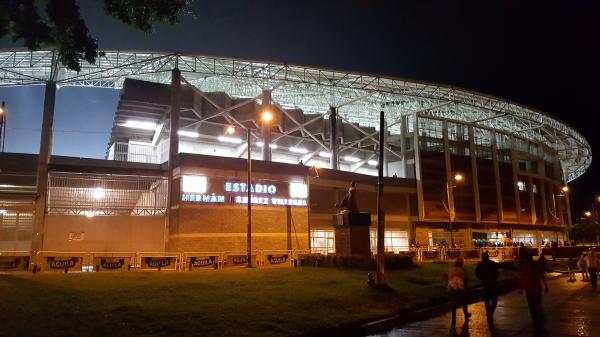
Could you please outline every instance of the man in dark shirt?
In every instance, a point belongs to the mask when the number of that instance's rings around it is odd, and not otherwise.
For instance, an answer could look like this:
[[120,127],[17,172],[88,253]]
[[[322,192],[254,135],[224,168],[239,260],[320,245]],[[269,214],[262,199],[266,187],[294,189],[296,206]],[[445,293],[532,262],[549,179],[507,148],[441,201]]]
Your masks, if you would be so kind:
[[525,254],[519,264],[519,271],[521,276],[520,285],[520,291],[525,290],[525,291],[530,313],[535,324],[542,324],[544,317],[542,309],[542,284],[546,293],[549,291],[545,278],[544,272],[539,264],[533,261],[531,254]]
[[482,261],[477,264],[476,271],[476,275],[482,282],[484,293],[484,303],[487,316],[487,320],[490,325],[493,324],[493,317],[495,309],[497,305],[498,299],[497,279],[498,277],[498,264],[490,259],[488,253],[484,252],[482,255]]

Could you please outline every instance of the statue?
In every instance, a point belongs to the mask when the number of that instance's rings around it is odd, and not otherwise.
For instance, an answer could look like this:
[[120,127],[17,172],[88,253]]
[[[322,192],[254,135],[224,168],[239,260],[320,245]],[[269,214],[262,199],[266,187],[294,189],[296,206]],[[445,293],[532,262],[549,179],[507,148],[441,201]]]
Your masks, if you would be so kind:
[[356,213],[360,213],[359,212],[356,201],[356,182],[352,181],[347,193],[341,202],[335,204],[335,207],[339,209],[340,208],[344,208],[345,210],[341,212],[353,213],[352,214]]

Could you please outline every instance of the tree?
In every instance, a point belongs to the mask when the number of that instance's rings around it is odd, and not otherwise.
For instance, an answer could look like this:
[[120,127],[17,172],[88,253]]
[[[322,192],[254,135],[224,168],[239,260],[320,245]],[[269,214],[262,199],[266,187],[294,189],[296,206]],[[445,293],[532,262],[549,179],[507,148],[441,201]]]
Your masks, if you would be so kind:
[[[49,46],[55,49],[58,55],[58,61],[67,68],[76,71],[81,71],[81,59],[93,64],[99,55],[97,40],[90,35],[87,25],[80,15],[79,7],[76,0],[54,0],[40,1],[45,4],[46,16],[40,16],[35,0],[0,0],[0,39],[10,34],[14,42],[23,40],[26,47],[32,51]],[[178,24],[179,16],[183,14],[191,0],[104,0],[104,9],[106,14],[145,32],[151,31],[156,23]]]
[[600,233],[600,225],[596,223],[579,223],[572,226],[569,231],[569,236],[570,238],[579,242],[596,242]]

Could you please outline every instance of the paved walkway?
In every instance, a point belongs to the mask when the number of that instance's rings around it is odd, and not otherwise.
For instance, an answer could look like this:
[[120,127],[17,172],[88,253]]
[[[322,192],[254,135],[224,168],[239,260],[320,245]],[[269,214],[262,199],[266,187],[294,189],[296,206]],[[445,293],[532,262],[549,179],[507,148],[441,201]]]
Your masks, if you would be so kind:
[[516,291],[500,297],[495,314],[495,328],[490,329],[487,324],[484,306],[482,302],[468,306],[472,316],[468,324],[464,324],[464,318],[461,310],[457,310],[457,321],[455,330],[450,328],[451,317],[449,313],[424,321],[407,324],[388,333],[380,336],[391,337],[425,336],[429,337],[446,336],[494,337],[515,336],[542,336],[546,337],[561,336],[600,336],[600,288],[594,291],[588,282],[581,282],[578,274],[578,281],[574,283],[567,282],[567,278],[560,278],[549,282],[550,291],[543,299],[546,321],[543,329],[534,329],[528,310],[524,294],[520,294]]

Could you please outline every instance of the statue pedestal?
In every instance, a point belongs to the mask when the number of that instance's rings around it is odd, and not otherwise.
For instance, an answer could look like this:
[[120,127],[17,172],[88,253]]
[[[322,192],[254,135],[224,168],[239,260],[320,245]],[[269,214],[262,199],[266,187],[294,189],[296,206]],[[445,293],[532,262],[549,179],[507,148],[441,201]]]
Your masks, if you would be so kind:
[[370,230],[371,220],[370,213],[351,213],[345,212],[333,215],[333,224],[335,232],[335,241],[336,255],[343,256],[359,255],[360,256],[371,256],[370,245]]

